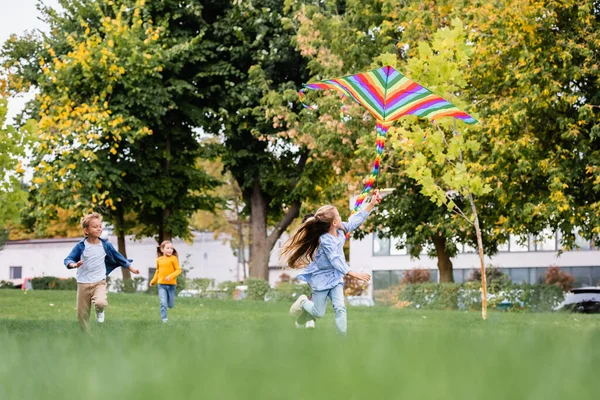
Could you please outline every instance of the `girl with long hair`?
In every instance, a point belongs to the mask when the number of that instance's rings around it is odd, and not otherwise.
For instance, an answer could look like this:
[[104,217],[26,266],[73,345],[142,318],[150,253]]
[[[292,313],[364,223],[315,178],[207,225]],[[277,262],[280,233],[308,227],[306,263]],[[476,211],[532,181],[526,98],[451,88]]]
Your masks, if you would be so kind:
[[322,317],[325,313],[327,298],[330,297],[335,313],[335,322],[338,333],[345,335],[347,331],[346,311],[343,288],[343,277],[348,276],[352,278],[367,281],[371,278],[369,274],[352,271],[346,262],[343,249],[346,238],[346,234],[357,228],[365,221],[373,207],[381,201],[381,197],[376,189],[370,201],[363,210],[350,217],[349,222],[342,222],[339,212],[334,206],[328,205],[323,206],[317,210],[313,217],[308,218],[288,240],[284,245],[281,252],[281,257],[287,267],[295,269],[307,268],[303,274],[298,275],[298,279],[306,281],[312,289],[312,301],[305,295],[300,295],[290,309],[290,314],[296,318],[296,323],[300,325],[305,324],[307,320],[312,320]]

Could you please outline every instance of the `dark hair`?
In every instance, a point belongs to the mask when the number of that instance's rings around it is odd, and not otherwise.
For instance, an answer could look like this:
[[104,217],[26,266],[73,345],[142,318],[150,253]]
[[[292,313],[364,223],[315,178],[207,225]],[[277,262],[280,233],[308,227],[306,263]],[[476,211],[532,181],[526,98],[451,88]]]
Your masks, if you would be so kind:
[[315,214],[313,213],[309,213],[305,215],[304,215],[301,222],[304,223],[309,219],[309,218],[314,217]]

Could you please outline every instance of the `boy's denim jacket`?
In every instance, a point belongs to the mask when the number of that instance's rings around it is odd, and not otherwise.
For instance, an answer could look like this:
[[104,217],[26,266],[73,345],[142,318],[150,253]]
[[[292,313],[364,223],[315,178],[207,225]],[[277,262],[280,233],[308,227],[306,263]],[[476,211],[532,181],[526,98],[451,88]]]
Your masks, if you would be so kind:
[[[115,269],[120,266],[127,269],[131,265],[132,259],[127,259],[117,251],[114,247],[108,240],[100,238],[106,255],[105,262],[107,276]],[[86,237],[76,244],[69,254],[64,260],[64,264],[68,269],[73,269],[69,267],[69,263],[76,263],[81,260],[81,257],[85,248],[85,243]]]

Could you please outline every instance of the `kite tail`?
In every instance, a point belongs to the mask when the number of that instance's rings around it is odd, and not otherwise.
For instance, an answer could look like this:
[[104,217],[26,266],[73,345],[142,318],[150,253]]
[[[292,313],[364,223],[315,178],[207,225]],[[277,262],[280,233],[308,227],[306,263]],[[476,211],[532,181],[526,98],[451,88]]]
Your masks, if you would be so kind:
[[376,139],[376,156],[371,173],[367,179],[364,188],[356,200],[352,213],[358,212],[367,196],[372,189],[375,184],[376,186],[377,179],[381,164],[381,159],[386,139],[386,135],[391,125],[385,124],[379,121],[378,120],[376,127],[377,136]]
[[[351,215],[359,211],[364,201],[372,189],[373,191],[373,185],[377,186],[377,179],[381,164],[381,159],[385,144],[387,132],[392,124],[385,124],[377,120],[376,129],[377,134],[376,137],[376,156],[371,173],[367,179],[364,188],[357,198],[353,209]],[[349,239],[349,233],[347,233],[345,238]]]

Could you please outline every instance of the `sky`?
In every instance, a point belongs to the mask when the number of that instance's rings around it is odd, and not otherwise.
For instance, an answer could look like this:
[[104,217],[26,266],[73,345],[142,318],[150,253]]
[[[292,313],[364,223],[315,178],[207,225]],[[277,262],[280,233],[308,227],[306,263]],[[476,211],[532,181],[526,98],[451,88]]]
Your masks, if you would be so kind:
[[[46,30],[46,25],[39,19],[40,14],[36,7],[40,0],[0,0],[0,43],[4,43],[9,38],[12,33],[20,35],[27,30]],[[15,115],[23,109],[25,103],[33,97],[32,93],[9,99],[9,106],[7,123],[11,123]],[[43,4],[53,7],[58,7],[58,0],[43,0]]]

